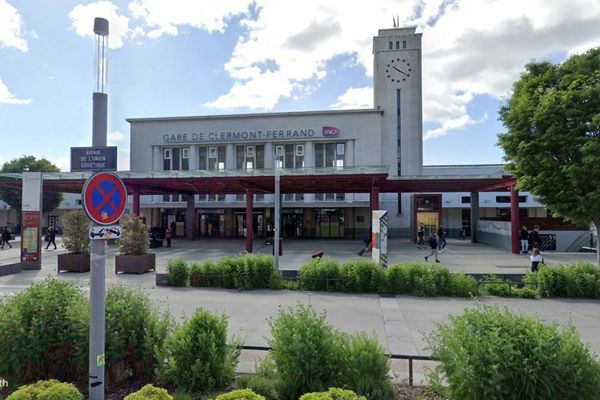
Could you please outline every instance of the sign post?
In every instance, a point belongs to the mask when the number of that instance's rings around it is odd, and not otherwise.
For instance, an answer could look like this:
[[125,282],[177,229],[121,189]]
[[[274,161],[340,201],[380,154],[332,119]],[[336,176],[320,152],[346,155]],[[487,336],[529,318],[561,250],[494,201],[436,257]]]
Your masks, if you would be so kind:
[[388,221],[387,210],[372,210],[372,259],[386,269],[388,264],[387,247],[387,233]]
[[41,269],[41,231],[42,193],[42,172],[24,172],[23,174],[21,229],[21,269]]

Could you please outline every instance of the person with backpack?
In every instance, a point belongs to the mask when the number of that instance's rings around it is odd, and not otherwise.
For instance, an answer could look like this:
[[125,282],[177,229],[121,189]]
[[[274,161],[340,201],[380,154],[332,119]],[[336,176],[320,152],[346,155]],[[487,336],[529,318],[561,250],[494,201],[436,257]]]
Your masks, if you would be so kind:
[[0,237],[1,244],[1,248],[4,249],[5,244],[12,248],[12,246],[9,242],[11,238],[11,236],[10,232],[7,227],[8,226],[5,226],[1,233],[1,239]]
[[418,239],[417,244],[419,247],[425,244],[424,237],[425,228],[423,223],[421,222],[418,227],[417,233]]
[[50,227],[47,230],[48,244],[47,242],[46,250],[49,250],[49,247],[52,243],[54,246],[54,250],[58,249],[57,248],[55,241],[56,237],[56,234],[54,228]]
[[543,264],[544,260],[540,253],[539,249],[535,247],[532,251],[532,255],[530,256],[531,264],[531,271],[534,272],[538,271],[539,264]]
[[438,258],[438,242],[434,233],[431,233],[428,239],[428,244],[431,249],[431,253],[424,257],[426,262],[427,261],[429,260],[427,259],[433,255],[435,256],[435,262],[439,263],[440,262]]
[[445,232],[443,224],[440,224],[438,230],[437,229],[438,244],[438,248],[440,252],[443,251],[447,244],[445,237]]

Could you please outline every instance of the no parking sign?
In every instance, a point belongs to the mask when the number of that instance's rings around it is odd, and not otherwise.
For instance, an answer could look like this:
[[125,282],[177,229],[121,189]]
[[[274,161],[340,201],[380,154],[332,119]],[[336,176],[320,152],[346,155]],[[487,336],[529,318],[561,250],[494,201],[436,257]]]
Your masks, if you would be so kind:
[[87,214],[91,220],[101,225],[110,225],[115,223],[121,218],[125,211],[127,200],[127,194],[125,186],[121,179],[115,174],[108,172],[100,172],[90,177],[86,182],[83,188],[82,195],[82,203]]

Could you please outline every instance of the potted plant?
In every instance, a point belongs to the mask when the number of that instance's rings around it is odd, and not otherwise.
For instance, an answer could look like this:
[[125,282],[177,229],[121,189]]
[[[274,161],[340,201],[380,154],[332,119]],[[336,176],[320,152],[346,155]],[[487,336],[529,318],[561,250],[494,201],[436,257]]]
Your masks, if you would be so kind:
[[132,216],[126,216],[121,219],[122,235],[119,241],[119,248],[120,254],[115,257],[115,273],[123,272],[126,273],[143,273],[150,270],[155,270],[156,257],[154,253],[148,253],[149,245],[149,231],[148,227],[140,217]]
[[67,249],[70,253],[58,255],[57,268],[58,272],[64,271],[77,272],[88,272],[90,268],[89,241],[88,233],[90,222],[84,211],[78,211],[72,211],[65,214],[62,219],[64,224],[63,235],[63,247]]

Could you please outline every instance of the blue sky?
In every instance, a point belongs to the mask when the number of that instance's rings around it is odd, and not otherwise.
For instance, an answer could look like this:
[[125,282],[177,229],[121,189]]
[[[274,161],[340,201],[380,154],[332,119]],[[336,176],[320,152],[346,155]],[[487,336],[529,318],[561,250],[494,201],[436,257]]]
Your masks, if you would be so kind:
[[109,97],[109,130],[112,144],[119,146],[120,169],[128,169],[129,132],[128,117],[144,117],[372,107],[372,38],[379,28],[391,28],[393,16],[398,16],[402,25],[415,25],[423,34],[424,164],[501,163],[502,152],[496,145],[496,135],[503,130],[496,113],[525,63],[532,59],[560,62],[567,56],[600,45],[600,2],[588,0],[559,1],[427,0],[349,2],[340,0],[291,2],[278,0],[188,0],[52,1],[0,0],[0,163],[28,153],[49,159],[67,171],[70,147],[91,145],[91,94],[93,87],[93,44],[91,35],[93,16],[107,17],[111,24],[108,89]]

